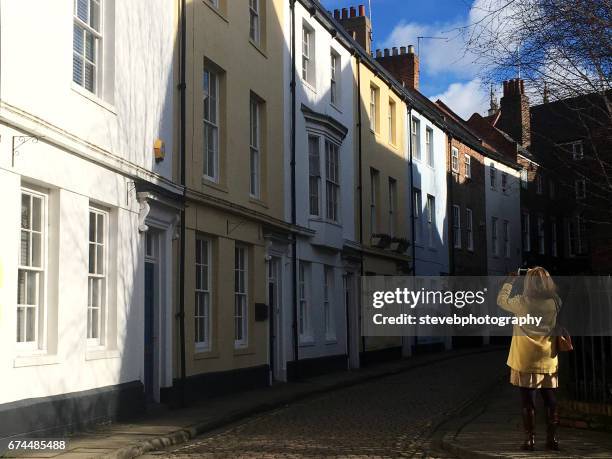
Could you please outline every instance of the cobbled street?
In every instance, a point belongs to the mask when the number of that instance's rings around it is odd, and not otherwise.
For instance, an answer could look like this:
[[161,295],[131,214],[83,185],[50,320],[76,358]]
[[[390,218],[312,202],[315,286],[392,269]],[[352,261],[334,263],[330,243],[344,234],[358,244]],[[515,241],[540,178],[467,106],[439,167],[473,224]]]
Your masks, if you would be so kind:
[[184,445],[148,455],[149,458],[173,457],[236,458],[380,458],[403,457],[453,457],[436,448],[435,435],[440,425],[452,418],[456,411],[492,386],[504,374],[506,352],[500,351],[465,356],[423,366],[401,373],[301,401],[271,412],[249,418],[211,433],[206,434]]

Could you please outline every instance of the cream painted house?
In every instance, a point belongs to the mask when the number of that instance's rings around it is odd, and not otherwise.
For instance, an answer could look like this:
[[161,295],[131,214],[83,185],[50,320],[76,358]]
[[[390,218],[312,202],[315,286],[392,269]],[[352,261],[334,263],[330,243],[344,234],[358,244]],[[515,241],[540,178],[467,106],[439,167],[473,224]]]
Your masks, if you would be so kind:
[[285,292],[284,273],[292,227],[284,221],[283,145],[283,56],[286,44],[283,36],[284,0],[260,0],[249,2],[226,0],[187,0],[186,5],[186,116],[185,120],[186,208],[184,301],[185,305],[185,369],[180,366],[180,342],[175,340],[175,379],[180,379],[184,370],[187,397],[199,397],[268,384],[282,352],[281,338],[272,328],[281,322],[280,301]]
[[1,0],[0,11],[0,179],[2,223],[0,249],[0,438],[29,433],[65,433],[89,424],[141,412],[146,402],[159,400],[160,390],[173,384],[173,241],[183,189],[173,183],[176,46],[177,17],[175,3],[163,0],[106,0],[49,2]]

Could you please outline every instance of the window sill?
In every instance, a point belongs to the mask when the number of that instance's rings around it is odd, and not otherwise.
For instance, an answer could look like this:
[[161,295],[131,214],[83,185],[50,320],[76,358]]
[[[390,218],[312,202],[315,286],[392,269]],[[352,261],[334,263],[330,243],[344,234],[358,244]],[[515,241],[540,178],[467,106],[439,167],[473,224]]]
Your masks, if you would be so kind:
[[266,209],[268,209],[269,208],[266,202],[262,200],[259,198],[253,196],[249,196],[249,202],[253,204],[257,205]]
[[227,18],[219,9],[219,7],[216,7],[210,4],[208,0],[202,0],[203,3],[214,13],[221,19],[225,22],[229,24],[229,20]]
[[328,345],[333,345],[338,343],[337,338],[335,337],[326,337],[325,344]]
[[310,83],[303,78],[302,77],[302,81],[305,88],[309,90],[314,94],[316,95],[317,93],[316,88]]
[[341,222],[335,221],[330,220],[322,217],[314,216],[310,216],[308,221],[313,221],[319,223],[323,223],[338,227],[338,228],[342,228],[343,226]]
[[336,104],[332,102],[330,102],[330,106],[334,109],[341,114],[343,113],[339,106]]
[[202,360],[218,358],[220,356],[218,351],[206,350],[203,349],[201,350],[196,349],[194,355],[194,360]]
[[106,102],[94,94],[86,90],[80,86],[73,82],[71,82],[71,89],[76,93],[80,95],[104,109],[108,111],[114,115],[118,115],[117,114],[115,106]]
[[20,356],[15,358],[13,362],[13,367],[16,368],[35,366],[52,365],[60,363],[57,355],[40,354],[42,355],[38,355]]
[[98,349],[87,349],[85,359],[87,361],[99,360],[104,359],[114,359],[120,357],[120,353],[118,350]]
[[243,346],[240,346],[234,345],[234,353],[233,351],[234,356],[238,356],[251,355],[255,354],[255,351],[247,345]]
[[209,179],[204,176],[202,176],[202,183],[203,185],[228,194],[229,190],[225,186],[217,182],[215,182]]
[[315,346],[315,342],[313,337],[309,336],[304,336],[306,337],[300,337],[299,340],[299,346],[302,347],[310,347]]
[[257,51],[266,59],[268,59],[268,57],[266,53],[263,49],[261,45],[257,43],[250,38],[249,37],[249,42],[255,49]]

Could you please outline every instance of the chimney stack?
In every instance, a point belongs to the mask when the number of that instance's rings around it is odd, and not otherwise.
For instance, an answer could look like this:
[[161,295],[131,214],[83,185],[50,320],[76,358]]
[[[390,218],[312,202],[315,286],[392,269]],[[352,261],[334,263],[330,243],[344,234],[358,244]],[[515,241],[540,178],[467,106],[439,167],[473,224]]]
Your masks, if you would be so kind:
[[372,28],[370,20],[366,13],[365,5],[360,5],[356,8],[355,6],[350,7],[350,17],[346,8],[342,8],[342,15],[339,21],[348,34],[352,36],[367,53],[371,55],[371,40]]
[[333,14],[335,19],[338,20],[340,19],[340,11],[339,9],[335,9]]
[[529,100],[525,92],[524,81],[518,78],[503,82],[503,96],[500,103],[501,114],[499,120],[499,128],[510,136],[517,142],[527,148],[530,144],[530,111]]
[[407,47],[403,46],[399,48],[399,54],[397,47],[393,47],[392,50],[384,49],[384,56],[379,56],[377,52],[376,60],[386,69],[401,83],[405,86],[414,89],[418,89],[419,85],[419,61],[418,57],[414,52],[414,46],[410,45]]

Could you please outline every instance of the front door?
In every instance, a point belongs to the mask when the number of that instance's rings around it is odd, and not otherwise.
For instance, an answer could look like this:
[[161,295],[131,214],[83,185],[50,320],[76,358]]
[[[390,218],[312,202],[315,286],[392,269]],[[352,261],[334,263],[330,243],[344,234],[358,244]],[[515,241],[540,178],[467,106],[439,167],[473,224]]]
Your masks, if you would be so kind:
[[276,381],[283,380],[282,361],[282,353],[281,300],[281,265],[280,258],[276,257],[272,257],[268,264],[268,283],[269,319],[269,341],[270,345],[269,354],[269,359],[272,381]]
[[145,264],[145,280],[144,341],[144,381],[146,401],[150,403],[154,401],[154,327],[155,293],[155,264],[148,261]]
[[157,269],[157,255],[158,251],[156,234],[150,228],[145,235],[145,279],[144,286],[145,290],[144,299],[144,384],[146,403],[152,403],[156,401],[155,388],[155,366],[156,346],[155,319],[157,310],[156,305],[158,300]]

